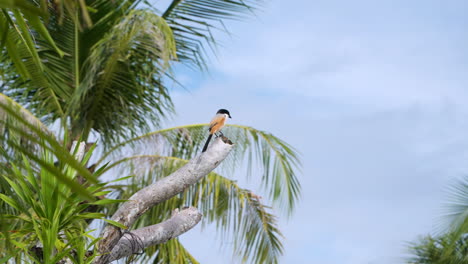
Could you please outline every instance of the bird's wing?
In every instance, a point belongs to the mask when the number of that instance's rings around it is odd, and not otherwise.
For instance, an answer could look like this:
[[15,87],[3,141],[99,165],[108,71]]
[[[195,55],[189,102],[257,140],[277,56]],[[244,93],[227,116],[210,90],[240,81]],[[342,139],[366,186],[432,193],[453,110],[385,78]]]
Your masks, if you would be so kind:
[[211,132],[211,129],[219,123],[217,122],[213,122],[215,123],[210,123],[209,131]]

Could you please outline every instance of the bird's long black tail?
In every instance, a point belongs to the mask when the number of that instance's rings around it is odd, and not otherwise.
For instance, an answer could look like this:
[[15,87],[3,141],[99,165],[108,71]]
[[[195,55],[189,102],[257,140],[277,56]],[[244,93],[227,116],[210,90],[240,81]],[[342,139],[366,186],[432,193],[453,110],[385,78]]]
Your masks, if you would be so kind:
[[206,151],[210,141],[213,135],[214,134],[210,134],[208,137],[208,138],[203,148],[202,152],[205,152]]

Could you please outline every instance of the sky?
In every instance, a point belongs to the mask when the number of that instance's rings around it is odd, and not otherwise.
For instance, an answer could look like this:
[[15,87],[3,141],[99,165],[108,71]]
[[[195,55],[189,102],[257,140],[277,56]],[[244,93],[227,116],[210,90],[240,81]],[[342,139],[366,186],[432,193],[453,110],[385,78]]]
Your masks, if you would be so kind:
[[[285,236],[285,252],[279,263],[345,264],[404,263],[407,243],[440,227],[450,184],[468,173],[468,88],[468,38],[466,32],[468,25],[468,1],[407,0],[367,1],[363,0],[289,1],[269,0],[255,17],[243,22],[227,23],[232,35],[218,34],[221,44],[207,74],[182,70],[175,73],[188,90],[174,88],[172,93],[177,113],[171,124],[176,125],[208,122],[218,108],[227,108],[233,117],[232,123],[246,125],[270,132],[291,144],[300,152],[303,165],[299,177],[302,188],[302,196],[293,216],[289,219],[280,213],[280,227]],[[235,263],[228,248],[219,248],[220,241],[209,226],[202,233],[198,227],[180,237],[190,252],[204,264]],[[255,191],[260,189],[256,184],[238,179]]]

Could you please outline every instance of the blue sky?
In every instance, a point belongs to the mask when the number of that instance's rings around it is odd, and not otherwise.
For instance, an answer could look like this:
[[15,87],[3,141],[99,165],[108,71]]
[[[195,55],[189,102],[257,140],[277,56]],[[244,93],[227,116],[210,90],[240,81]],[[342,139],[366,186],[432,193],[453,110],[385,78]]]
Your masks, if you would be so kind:
[[[448,185],[468,172],[468,88],[468,41],[466,31],[468,27],[468,1],[405,1],[401,0],[375,1],[283,1],[275,0],[265,4],[264,10],[257,13],[257,17],[242,23],[228,23],[232,36],[220,35],[222,45],[211,65],[209,74],[180,71],[176,74],[190,91],[174,89],[173,94],[178,115],[173,121],[173,125],[207,122],[219,107],[230,109],[234,123],[248,125],[271,132],[290,143],[300,151],[304,165],[300,176],[303,192],[298,208],[291,219],[281,218],[280,224],[285,236],[285,254],[279,263],[355,264],[372,263],[402,263],[406,243],[436,229],[441,223],[442,205],[446,200]],[[212,228],[208,227],[201,235],[198,227],[181,238],[190,250],[203,263],[231,263],[231,252],[227,249],[220,249]],[[252,182],[244,184],[255,190],[260,189]]]

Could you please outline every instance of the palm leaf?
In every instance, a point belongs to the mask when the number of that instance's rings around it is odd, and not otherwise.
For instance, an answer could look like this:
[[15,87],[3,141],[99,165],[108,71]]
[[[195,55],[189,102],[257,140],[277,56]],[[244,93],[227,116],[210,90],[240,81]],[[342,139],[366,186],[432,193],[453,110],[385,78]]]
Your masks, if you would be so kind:
[[148,127],[148,120],[152,120],[153,124],[158,124],[159,120],[172,111],[172,104],[167,90],[159,77],[164,75],[168,68],[169,62],[175,55],[175,45],[170,28],[165,24],[164,20],[151,12],[144,10],[134,10],[125,15],[93,48],[85,64],[87,71],[80,89],[75,90],[72,105],[76,105],[76,118],[79,122],[88,124],[85,130],[85,137],[91,128],[101,134],[105,140],[114,140],[128,132],[135,133]]
[[24,155],[57,177],[57,179],[74,189],[79,194],[89,199],[94,199],[92,195],[81,185],[65,176],[55,165],[51,164],[42,158],[41,151],[50,151],[60,160],[66,163],[91,182],[97,183],[97,180],[72,154],[68,153],[68,149],[55,139],[52,133],[46,129],[44,125],[25,109],[5,95],[0,94],[0,128],[3,128],[0,136],[2,144],[0,150],[0,161],[8,164],[16,160]]
[[63,102],[61,102],[61,97],[67,100],[66,94],[70,94],[70,88],[66,85],[68,80],[56,78],[58,73],[69,72],[67,68],[63,69],[51,68],[56,62],[61,60],[60,55],[55,52],[54,49],[47,40],[42,40],[40,35],[34,36],[34,43],[24,23],[17,24],[15,23],[13,29],[8,30],[6,43],[7,53],[4,51],[0,59],[2,64],[7,66],[8,70],[4,72],[0,78],[2,84],[0,91],[20,102],[24,102],[36,115],[41,117],[46,116],[50,118],[63,117]]
[[[17,30],[19,25],[23,36],[24,44],[30,45],[31,50],[30,52],[38,58],[36,48],[31,46],[32,42],[28,26],[35,29],[43,38],[47,40],[49,44],[53,46],[55,51],[61,56],[63,56],[63,52],[57,47],[54,41],[40,18],[42,17],[46,19],[48,18],[47,7],[47,1],[41,1],[38,5],[34,5],[34,2],[22,0],[12,0],[0,3],[0,10],[9,23],[2,23],[4,26],[1,31],[6,32],[10,29]],[[10,19],[10,13],[13,13],[16,19],[14,20]],[[86,18],[87,11],[83,13]],[[0,44],[0,48],[4,48],[2,44]],[[58,1],[59,5],[62,1]]]
[[[12,210],[6,210],[0,205],[0,214],[9,228],[7,229],[2,228],[0,235],[0,244],[6,239],[18,247],[14,254],[7,256],[7,260],[16,256],[21,256],[25,262],[46,263],[56,263],[65,258],[72,259],[78,254],[82,256],[80,262],[92,259],[95,255],[84,257],[84,252],[88,251],[90,241],[85,238],[91,238],[94,242],[98,241],[85,232],[87,219],[104,218],[104,214],[87,214],[82,212],[92,205],[86,198],[79,195],[79,190],[67,184],[60,184],[60,178],[55,171],[48,169],[55,165],[56,155],[44,148],[39,155],[42,162],[38,164],[31,162],[24,155],[22,163],[11,163],[12,172],[4,175],[3,179],[7,182],[5,191],[8,195],[0,195],[0,203],[4,202],[10,206]],[[71,163],[60,166],[61,175],[70,180],[74,180],[78,174]],[[86,187],[86,192],[90,193],[92,201],[97,197],[95,187]],[[40,254],[34,254],[32,249],[36,247],[40,242]],[[66,159],[61,161],[66,163]],[[86,159],[81,162],[85,163]]]
[[[18,10],[22,12],[29,20],[41,17],[45,20],[49,19],[50,14],[48,11],[48,6],[51,1],[45,0],[36,1],[20,0],[9,0],[0,2],[0,9],[9,9]],[[74,1],[76,0],[54,0],[55,8],[62,16],[66,14],[75,18],[81,17],[85,27],[88,27],[92,25],[92,23],[86,4],[84,0]]]
[[44,9],[31,3],[31,1],[23,0],[11,0],[9,1],[4,1],[0,2],[0,8],[4,9],[8,8],[13,9],[18,9],[26,13],[35,14],[39,16],[40,15],[46,15],[43,10],[45,10]]
[[164,12],[162,16],[167,22],[173,30],[177,45],[177,54],[179,59],[184,62],[202,69],[206,68],[207,47],[214,49],[216,42],[212,34],[212,29],[219,29],[224,26],[222,21],[228,19],[236,19],[241,18],[246,13],[251,12],[257,8],[262,1],[256,0],[232,0],[228,1],[222,0],[172,0],[169,6]]

